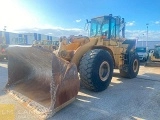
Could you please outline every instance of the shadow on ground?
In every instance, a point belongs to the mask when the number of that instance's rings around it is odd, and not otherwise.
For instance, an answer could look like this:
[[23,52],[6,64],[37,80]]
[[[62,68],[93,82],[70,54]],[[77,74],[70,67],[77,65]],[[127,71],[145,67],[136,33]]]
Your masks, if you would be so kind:
[[[158,74],[150,73],[146,73],[141,79],[141,75],[136,78],[132,79],[127,79],[120,77],[119,73],[114,73],[112,81],[108,89],[102,92],[96,92],[88,91],[86,88],[82,87],[81,88],[77,97],[76,101],[72,104],[63,109],[59,112],[52,118],[50,120],[54,119],[58,119],[58,120],[66,118],[67,119],[75,119],[82,120],[80,119],[89,120],[95,120],[99,119],[101,120],[105,119],[110,120],[120,120],[125,119],[130,120],[145,119],[159,119],[160,117],[160,111],[158,110],[160,106],[160,83],[159,81],[155,81],[151,79],[145,79],[146,77],[145,75],[158,77],[159,79],[160,75]],[[60,116],[63,115],[63,117]]]
[[[156,74],[151,72],[147,72],[145,73],[137,76],[137,78],[131,79],[127,79],[120,77],[119,73],[115,73],[114,72],[112,81],[109,87],[105,91],[99,92],[93,92],[88,90],[84,87],[82,86],[76,99],[74,102],[60,111],[51,118],[48,120],[63,120],[61,119],[70,120],[72,119],[77,120],[122,120],[126,119],[127,120],[148,119],[159,119],[160,117],[160,113],[159,109],[160,105],[160,82],[159,77],[160,79],[160,74]],[[7,63],[0,62],[0,67],[0,91],[2,91],[7,82],[7,73],[7,68],[2,66]],[[0,95],[4,95],[4,92],[1,92]],[[3,76],[1,73],[4,73]]]

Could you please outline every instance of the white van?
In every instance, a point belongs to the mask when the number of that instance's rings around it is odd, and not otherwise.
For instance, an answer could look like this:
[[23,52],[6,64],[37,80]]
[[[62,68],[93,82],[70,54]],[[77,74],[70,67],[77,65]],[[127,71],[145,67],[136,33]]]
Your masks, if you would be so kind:
[[138,54],[140,61],[147,61],[148,57],[149,53],[148,55],[148,51],[146,47],[136,47],[136,51]]

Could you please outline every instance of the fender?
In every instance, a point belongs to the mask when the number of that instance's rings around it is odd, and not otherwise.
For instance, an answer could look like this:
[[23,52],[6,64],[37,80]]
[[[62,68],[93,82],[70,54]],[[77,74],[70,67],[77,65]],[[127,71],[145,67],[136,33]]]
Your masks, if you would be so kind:
[[85,45],[81,46],[76,50],[72,59],[71,62],[75,63],[78,67],[80,60],[84,54],[88,51],[92,49],[93,46],[97,44],[98,40],[98,38],[90,38],[90,42],[86,43]]

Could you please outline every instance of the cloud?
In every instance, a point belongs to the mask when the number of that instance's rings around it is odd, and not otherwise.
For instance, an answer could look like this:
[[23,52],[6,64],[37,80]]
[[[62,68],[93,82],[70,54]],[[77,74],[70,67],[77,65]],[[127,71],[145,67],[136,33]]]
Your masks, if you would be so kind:
[[160,24],[160,21],[156,21],[153,23],[157,24]]
[[[21,26],[21,24],[18,26],[16,23],[14,29],[9,30],[9,29],[7,25],[7,31],[18,33],[37,33],[51,35],[57,37],[63,36],[78,35],[83,35],[87,36],[88,35],[87,31],[84,30],[79,28],[64,28],[59,26],[55,26],[48,24],[34,24],[37,19],[33,17],[32,16],[34,23],[30,22],[25,26]],[[126,38],[133,39],[139,38],[139,40],[146,39],[146,30],[127,30],[126,28]],[[148,39],[151,40],[159,40],[160,42],[160,31],[151,31],[151,29],[148,33]],[[135,21],[131,21],[126,24],[127,26],[131,26],[135,25]],[[160,21],[156,21],[153,23],[157,24],[160,24]],[[79,22],[81,20],[80,18]],[[1,27],[4,28],[4,26]]]
[[[126,30],[126,38],[134,39],[138,38],[138,40],[146,40],[147,39],[147,35],[146,30]],[[160,31],[149,31],[148,34],[148,40],[156,40],[160,41]]]
[[75,21],[78,23],[81,22],[81,19]]
[[132,22],[128,22],[127,21],[126,26],[134,26],[135,25],[135,21],[130,21]]
[[67,36],[67,37],[71,35],[85,35],[85,36],[87,35],[87,31],[83,30],[84,29],[74,28],[69,28],[55,27],[48,27],[48,28],[44,26],[40,28],[32,28],[18,29],[12,32],[21,33],[38,33],[42,34],[51,35],[55,37]]
[[[86,36],[88,35],[87,31],[83,30],[84,29],[74,28],[69,28],[55,27],[51,26],[47,28],[48,27],[44,26],[40,28],[32,28],[18,29],[13,32],[20,33],[18,32],[29,33],[37,33],[51,35],[57,37],[65,36],[76,35],[82,35]],[[146,30],[126,30],[125,35],[126,33],[126,38],[131,39],[137,39],[138,37],[138,40],[143,40],[147,39],[147,35]],[[159,40],[160,42],[160,31],[151,31],[151,29],[148,33],[148,40]]]

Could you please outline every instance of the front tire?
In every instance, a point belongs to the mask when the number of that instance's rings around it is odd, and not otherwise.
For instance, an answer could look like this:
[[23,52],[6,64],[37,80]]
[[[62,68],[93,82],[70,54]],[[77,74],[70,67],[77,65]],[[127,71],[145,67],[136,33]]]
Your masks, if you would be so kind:
[[80,62],[79,67],[80,78],[83,85],[90,90],[97,92],[99,92],[105,90],[109,85],[111,81],[113,73],[113,61],[112,57],[108,51],[101,49],[95,49],[93,50],[92,50],[83,55],[83,56]]
[[121,69],[120,70],[120,74],[122,77],[129,78],[131,79],[136,77],[139,71],[139,69],[140,63],[138,54],[133,54],[131,57],[131,59],[128,67],[128,71],[126,72]]

